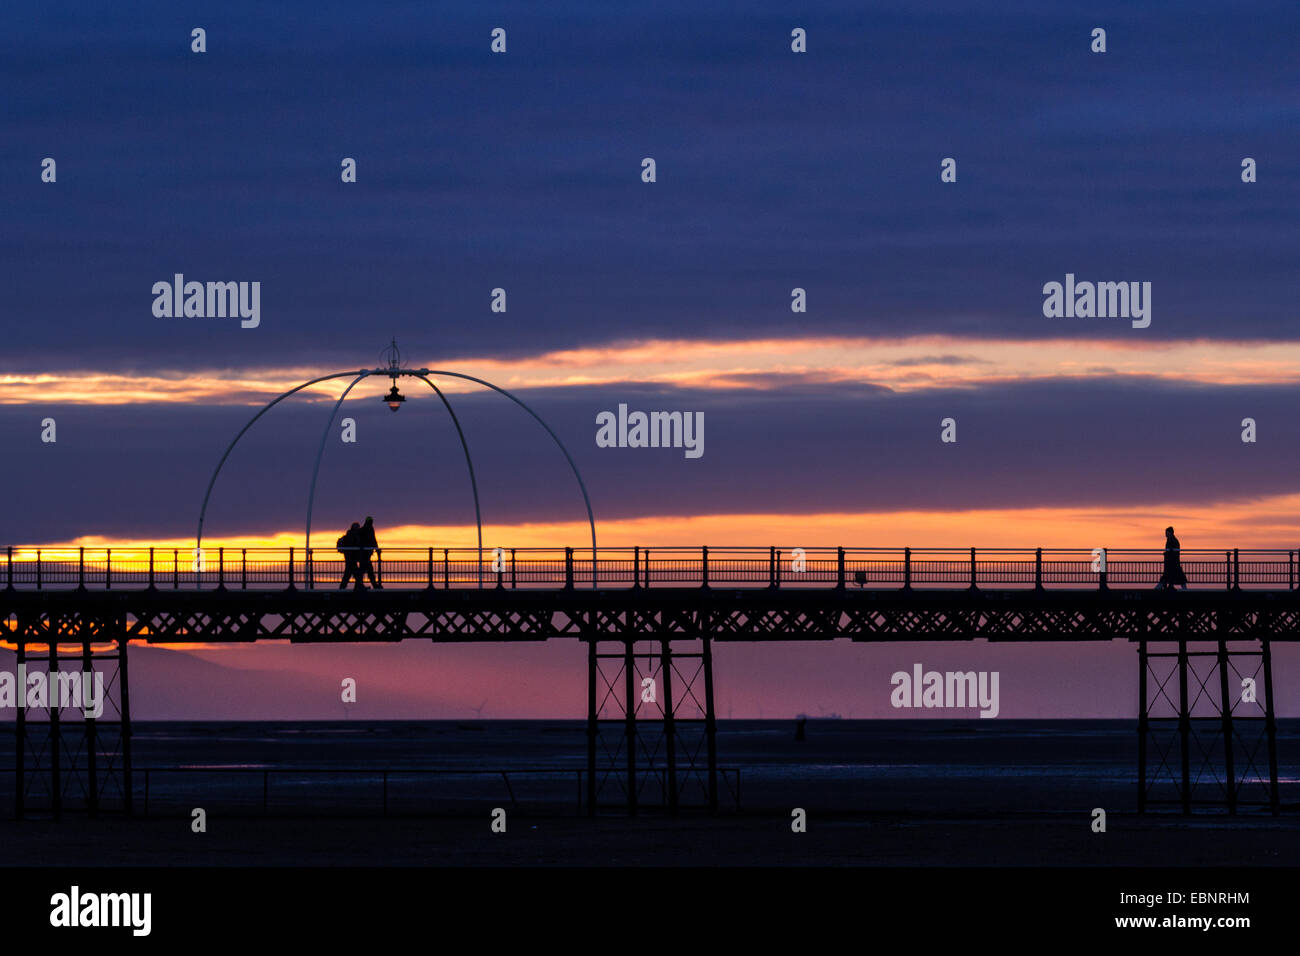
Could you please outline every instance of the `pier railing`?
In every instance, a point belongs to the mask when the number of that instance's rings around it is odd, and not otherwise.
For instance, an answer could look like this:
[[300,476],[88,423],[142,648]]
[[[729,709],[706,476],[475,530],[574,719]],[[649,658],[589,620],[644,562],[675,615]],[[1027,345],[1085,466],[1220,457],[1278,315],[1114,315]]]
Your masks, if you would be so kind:
[[[386,589],[724,588],[1013,589],[1153,589],[1165,570],[1163,550],[1038,549],[658,547],[599,548],[594,557],[591,548],[426,548],[380,548],[372,559],[376,580]],[[344,556],[334,549],[212,547],[200,549],[162,548],[52,548],[12,546],[0,553],[0,587],[25,590],[65,589],[338,590],[345,570]],[[1183,549],[1180,564],[1191,589],[1242,589],[1290,591],[1300,590],[1300,550]]]

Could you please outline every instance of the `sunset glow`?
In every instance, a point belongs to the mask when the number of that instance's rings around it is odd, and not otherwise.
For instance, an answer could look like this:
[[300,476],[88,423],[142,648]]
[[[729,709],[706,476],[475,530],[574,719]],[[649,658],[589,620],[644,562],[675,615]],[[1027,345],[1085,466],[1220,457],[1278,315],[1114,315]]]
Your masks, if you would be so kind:
[[[893,548],[954,547],[1090,549],[1094,547],[1160,549],[1164,526],[1174,524],[1188,550],[1240,547],[1287,550],[1300,546],[1300,493],[1257,500],[1170,504],[1158,507],[987,509],[808,514],[662,515],[633,519],[598,521],[599,548],[663,547],[832,547]],[[483,548],[590,548],[590,531],[585,521],[483,526]],[[112,546],[115,563],[126,554],[134,560],[147,560],[148,547],[155,547],[169,560],[173,548],[184,558],[194,547],[193,539],[127,541],[90,536],[43,545],[47,559],[75,559],[78,546],[97,552]],[[380,545],[390,549],[475,548],[475,527],[407,524],[379,530]],[[283,530],[262,535],[248,534],[204,538],[204,549],[275,548],[304,547],[302,533]],[[333,555],[333,528],[313,537],[313,550]],[[15,550],[15,560],[35,557],[31,547]]]
[[[791,385],[868,384],[904,392],[1043,380],[1138,379],[1209,385],[1300,384],[1300,342],[1176,341],[1073,339],[1004,340],[950,336],[919,336],[904,338],[811,338],[736,340],[648,340],[549,352],[510,360],[468,355],[438,360],[434,364],[488,379],[511,390],[634,383],[698,389],[764,390]],[[238,372],[216,369],[137,375],[77,371],[0,375],[0,404],[22,404],[39,400],[100,405],[140,403],[259,404],[329,370],[301,367],[269,367]],[[344,377],[310,386],[302,391],[314,400],[336,398],[349,379]],[[473,383],[444,377],[438,386],[450,394],[481,390]],[[363,386],[352,394],[358,399],[369,394]]]

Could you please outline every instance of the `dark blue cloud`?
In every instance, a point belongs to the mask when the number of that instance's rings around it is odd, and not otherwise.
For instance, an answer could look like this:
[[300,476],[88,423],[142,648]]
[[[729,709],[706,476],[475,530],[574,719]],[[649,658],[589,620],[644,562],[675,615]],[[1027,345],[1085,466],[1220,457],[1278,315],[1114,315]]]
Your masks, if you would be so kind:
[[[1038,383],[987,389],[895,394],[868,387],[800,388],[794,392],[693,391],[634,386],[566,389],[523,393],[571,450],[586,480],[598,521],[669,514],[805,513],[1033,507],[1123,507],[1175,502],[1196,510],[1219,500],[1248,500],[1300,490],[1300,423],[1294,419],[1294,389],[1279,387],[1186,387],[1104,380],[1085,383]],[[45,407],[0,406],[0,428],[12,467],[0,469],[0,498],[6,502],[2,539],[18,543],[88,534],[141,537],[192,537],[204,489],[222,450],[253,412],[245,407],[191,408],[181,406]],[[332,427],[320,474],[313,528],[329,540],[347,522],[372,512],[381,523],[471,524],[474,511],[463,457],[454,430],[431,394],[404,387],[412,400],[395,416],[380,403],[381,384],[359,387],[342,412],[358,421],[358,443],[346,446]],[[286,403],[265,416],[236,448],[215,488],[206,531],[211,536],[303,529],[312,465],[329,410],[326,406]],[[525,414],[496,395],[452,395],[474,455],[486,522],[580,521],[585,517],[579,493],[561,453]],[[704,411],[705,456],[689,461],[679,449],[596,448],[596,415],[623,402],[632,410]],[[39,420],[49,414],[58,420],[58,444],[41,445]],[[958,443],[940,443],[940,420],[957,419]],[[1243,417],[1258,421],[1258,443],[1240,442]]]
[[[811,309],[799,331],[892,335],[927,332],[1026,337],[1096,333],[1098,324],[1042,318],[1040,286],[1070,270],[1083,277],[1153,281],[1155,317],[1147,337],[1293,337],[1300,140],[1294,45],[1300,14],[1294,4],[1035,4],[756,4],[673,2],[626,13],[595,4],[319,4],[276,7],[244,1],[230,4],[31,5],[12,11],[0,43],[0,83],[6,91],[5,149],[0,154],[0,268],[6,323],[5,369],[230,365],[289,359],[338,367],[392,334],[430,354],[505,354],[642,336],[764,336],[792,331],[789,288],[807,287]],[[196,279],[261,280],[264,325],[253,332],[219,320],[154,319],[149,287],[179,270]],[[488,312],[488,291],[502,285],[511,297],[506,316]],[[488,54],[488,30],[509,29],[509,54]],[[788,52],[790,26],[809,29],[809,54]],[[1110,53],[1088,53],[1089,30],[1107,27]],[[958,184],[939,184],[938,161],[958,158]],[[209,53],[187,51],[191,26],[207,28]],[[341,157],[358,158],[359,183],[339,183]],[[1239,183],[1242,156],[1260,161],[1259,183]],[[38,182],[41,157],[58,159],[59,183]],[[657,158],[659,182],[639,182],[641,157]],[[1100,326],[1103,335],[1136,335],[1119,323]]]

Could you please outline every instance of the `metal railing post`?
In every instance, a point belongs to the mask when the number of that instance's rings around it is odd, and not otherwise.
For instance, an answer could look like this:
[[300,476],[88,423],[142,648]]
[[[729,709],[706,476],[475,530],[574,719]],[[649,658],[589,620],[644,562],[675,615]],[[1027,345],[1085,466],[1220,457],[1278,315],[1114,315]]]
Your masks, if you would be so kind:
[[911,548],[904,548],[904,590],[911,590]]
[[1240,590],[1240,575],[1239,550],[1234,548],[1232,553],[1233,555],[1233,590]]
[[173,549],[173,583],[174,589],[179,589],[179,574],[178,553],[178,549]]
[[977,585],[977,578],[976,549],[973,547],[970,548],[970,589],[976,589]]
[[633,588],[640,588],[640,549],[637,545],[634,549],[633,580]]
[[8,590],[13,590],[13,547],[8,545],[7,550],[6,585]]
[[79,548],[79,574],[78,585],[79,589],[84,589],[85,585],[84,574],[84,553],[85,549],[84,546]]
[[427,560],[427,589],[433,589],[433,549],[430,545],[428,549]]
[[709,571],[708,546],[702,547],[702,588],[709,588]]
[[1043,589],[1042,568],[1042,547],[1036,549],[1035,562],[1035,588],[1039,590]]
[[565,589],[572,589],[574,585],[573,572],[573,551],[572,547],[565,547]]
[[769,546],[769,587],[775,587],[779,586],[779,574],[777,553],[774,546]]
[[247,590],[247,581],[246,548],[241,548],[241,590]]
[[1232,559],[1231,552],[1225,550],[1225,589],[1232,590]]
[[444,590],[449,588],[449,548],[443,548],[443,576]]
[[36,586],[38,590],[43,588],[42,575],[42,558],[41,549],[38,548],[36,552]]
[[516,548],[511,548],[511,589],[517,589],[516,564]]
[[111,589],[111,548],[106,549],[105,580],[105,586],[106,590]]
[[224,571],[224,545],[219,548],[218,586],[218,590],[225,590]]
[[837,588],[842,589],[846,588],[846,573],[845,550],[841,545],[837,550]]
[[149,551],[148,578],[148,585],[150,589],[155,589],[155,563],[154,548],[150,546]]
[[376,585],[382,588],[383,580],[383,569],[382,548],[376,548]]
[[308,590],[314,590],[314,549],[310,548],[305,548],[305,585]]

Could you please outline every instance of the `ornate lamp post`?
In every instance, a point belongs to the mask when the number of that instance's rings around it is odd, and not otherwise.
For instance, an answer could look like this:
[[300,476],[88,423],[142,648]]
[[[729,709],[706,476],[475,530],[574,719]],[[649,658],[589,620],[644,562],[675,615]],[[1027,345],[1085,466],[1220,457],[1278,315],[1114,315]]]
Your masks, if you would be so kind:
[[397,385],[397,379],[400,373],[400,352],[396,345],[395,339],[393,339],[390,346],[387,350],[389,372],[393,383],[388,394],[382,399],[393,412],[397,411],[406,400],[399,391]]

